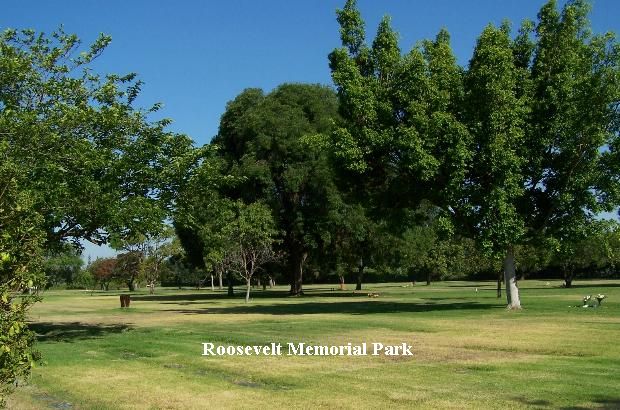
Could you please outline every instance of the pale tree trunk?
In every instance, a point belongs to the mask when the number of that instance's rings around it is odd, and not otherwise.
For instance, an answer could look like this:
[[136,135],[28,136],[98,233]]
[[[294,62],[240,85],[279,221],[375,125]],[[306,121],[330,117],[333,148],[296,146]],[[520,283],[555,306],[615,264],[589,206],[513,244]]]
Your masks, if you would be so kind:
[[245,301],[247,303],[249,303],[250,296],[251,284],[251,278],[248,278],[247,281],[247,285]]
[[344,276],[340,275],[342,276],[339,276],[340,288],[341,291],[345,290],[345,281]]
[[[247,268],[246,267],[245,275],[247,282],[247,287],[245,301],[247,303],[249,303],[251,287],[251,281],[255,271],[254,260],[252,259],[249,264],[250,264],[249,268]],[[247,263],[244,265],[247,267]]]
[[211,290],[214,291],[215,291],[214,282],[214,276],[211,272],[210,278],[211,282]]
[[219,270],[218,273],[218,280],[219,284],[218,285],[220,290],[224,289],[223,288],[223,274],[222,270]]
[[504,274],[506,290],[507,304],[507,309],[521,309],[521,305],[520,301],[519,292],[517,285],[516,274],[515,269],[514,250],[511,245],[507,250],[504,262]]

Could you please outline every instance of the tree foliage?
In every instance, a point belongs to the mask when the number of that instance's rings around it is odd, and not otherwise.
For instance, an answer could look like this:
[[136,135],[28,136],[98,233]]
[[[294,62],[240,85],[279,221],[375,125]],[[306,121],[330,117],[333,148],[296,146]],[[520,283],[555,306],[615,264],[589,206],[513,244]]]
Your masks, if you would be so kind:
[[[529,242],[555,239],[566,242],[576,239],[598,212],[612,210],[618,203],[618,103],[620,72],[619,48],[612,34],[592,35],[587,19],[589,5],[584,1],[569,1],[560,12],[553,0],[542,7],[536,24],[526,21],[513,39],[508,22],[499,27],[487,26],[479,38],[468,68],[464,71],[458,67],[450,49],[448,32],[441,30],[434,41],[423,41],[406,54],[402,54],[388,18],[384,18],[370,47],[364,43],[364,25],[354,0],[348,0],[343,9],[337,11],[343,46],[329,54],[332,77],[337,87],[344,124],[333,133],[330,143],[337,159],[364,181],[360,186],[396,208],[415,209],[426,200],[442,211],[437,221],[444,229],[454,227],[464,235],[474,238],[489,255],[504,256],[508,306],[520,308],[515,276],[515,246]],[[376,209],[389,210],[378,199],[370,203]]]
[[136,75],[96,74],[92,68],[93,61],[103,53],[111,38],[102,34],[91,46],[82,47],[79,38],[60,30],[48,35],[29,30],[9,30],[0,33],[0,218],[2,226],[0,253],[4,258],[0,283],[2,295],[2,387],[29,372],[32,336],[24,327],[24,314],[35,299],[29,296],[15,297],[25,289],[40,286],[43,281],[41,266],[43,248],[49,252],[58,252],[69,242],[79,247],[80,239],[102,244],[114,233],[121,236],[158,229],[174,202],[175,192],[195,160],[190,138],[165,131],[168,120],[150,121],[160,105],[144,110],[133,106],[142,86]]
[[283,235],[279,248],[284,252],[285,269],[290,277],[291,294],[302,294],[303,269],[308,258],[313,252],[323,248],[331,241],[329,222],[333,212],[340,206],[340,197],[325,153],[306,142],[316,135],[330,133],[338,117],[336,96],[329,88],[316,85],[284,84],[265,96],[260,89],[247,89],[227,105],[227,109],[222,118],[218,135],[213,140],[217,155],[225,160],[224,174],[229,174],[236,178],[236,183],[220,188],[220,193],[231,199],[241,199],[248,203],[260,201],[269,206],[275,219],[277,228]]

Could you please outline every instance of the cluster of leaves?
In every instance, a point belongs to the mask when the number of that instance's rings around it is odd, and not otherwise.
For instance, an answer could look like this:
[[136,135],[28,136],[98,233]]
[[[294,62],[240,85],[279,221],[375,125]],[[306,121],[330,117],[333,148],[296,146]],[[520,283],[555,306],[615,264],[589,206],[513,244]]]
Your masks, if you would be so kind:
[[36,290],[44,284],[41,269],[43,250],[44,233],[39,226],[43,218],[33,208],[33,199],[27,191],[20,190],[21,175],[19,167],[11,161],[7,151],[7,144],[0,140],[0,407],[4,403],[4,399],[14,385],[27,376],[32,365],[38,357],[38,353],[32,349],[34,334],[26,328],[27,312],[31,305],[39,299]]

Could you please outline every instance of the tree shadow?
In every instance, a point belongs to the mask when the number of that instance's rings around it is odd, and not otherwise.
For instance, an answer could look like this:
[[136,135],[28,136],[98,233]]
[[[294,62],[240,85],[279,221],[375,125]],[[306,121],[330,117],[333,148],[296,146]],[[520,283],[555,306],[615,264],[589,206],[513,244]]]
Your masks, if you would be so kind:
[[356,315],[371,314],[401,313],[434,312],[442,311],[503,309],[504,305],[485,303],[469,302],[447,303],[407,303],[387,302],[372,300],[361,302],[328,302],[286,303],[266,305],[256,304],[247,304],[235,306],[192,309],[169,309],[168,311],[186,314],[256,314],[279,315],[310,314],[325,314],[336,313]]
[[[497,285],[496,281],[478,281],[474,283],[466,283],[444,282],[435,282],[443,285],[448,288],[472,288],[491,287],[495,289]],[[419,284],[415,287],[428,288],[428,286],[424,284]],[[432,284],[430,287],[433,288]]]
[[[245,294],[245,290],[240,288],[235,290],[235,295],[231,297],[227,295],[226,291],[221,291],[218,293],[199,293],[175,294],[131,295],[131,301],[151,301],[155,302],[185,304],[200,303],[201,301],[220,300],[228,300],[238,298],[242,298]],[[320,288],[322,289],[312,289],[299,296],[291,296],[291,298],[298,298],[317,297],[321,298],[330,297],[340,297],[344,298],[367,297],[369,292],[364,290],[360,291],[351,291],[349,290],[341,291],[335,287],[334,290]],[[285,299],[290,296],[287,290],[271,290],[253,289],[251,292],[251,298],[256,299],[263,299],[274,298]]]
[[591,284],[586,282],[587,283],[577,283],[572,284],[572,286],[568,288],[563,287],[563,289],[567,289],[568,290],[572,289],[587,288],[611,288],[620,287],[620,283]]
[[131,295],[131,301],[144,301],[165,302],[188,301],[215,300],[221,300],[229,298],[226,293],[191,293],[189,294],[165,294],[157,295],[159,294],[147,295]]
[[551,407],[552,405],[551,401],[540,399],[531,399],[521,396],[517,396],[519,397],[514,397],[513,400],[517,401],[522,404],[527,406],[546,407]]
[[563,410],[584,410],[588,409],[603,410],[615,410],[620,409],[620,398],[602,398],[591,401],[593,405],[594,403],[594,407],[575,406],[563,407],[559,409]]
[[132,330],[131,326],[124,324],[114,324],[110,325],[102,324],[92,324],[80,322],[33,322],[28,325],[29,329],[35,332],[37,340],[41,342],[51,341],[66,342],[71,342],[75,340],[81,340],[102,337],[108,334],[120,333]]

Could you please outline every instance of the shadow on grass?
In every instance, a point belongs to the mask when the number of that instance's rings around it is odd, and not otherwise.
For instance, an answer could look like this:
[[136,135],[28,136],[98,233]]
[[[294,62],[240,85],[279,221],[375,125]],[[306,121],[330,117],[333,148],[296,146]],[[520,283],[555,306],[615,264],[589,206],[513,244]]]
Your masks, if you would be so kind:
[[[225,291],[218,293],[202,293],[147,295],[131,295],[131,300],[136,301],[171,302],[181,304],[191,304],[191,302],[196,302],[214,300],[220,300],[237,299],[244,296],[246,290],[237,289],[234,296],[229,297]],[[320,298],[331,297],[345,298],[354,297],[367,297],[369,292],[364,290],[360,291],[345,291],[335,290],[333,291],[321,289],[320,290],[312,289],[300,296],[293,296],[291,299],[315,297],[322,297]],[[252,299],[259,299],[278,298],[284,300],[290,296],[287,290],[264,290],[253,289],[251,295]]]
[[370,300],[362,302],[331,302],[286,303],[269,305],[252,304],[226,307],[218,307],[202,309],[169,309],[168,311],[186,314],[260,314],[281,315],[304,314],[321,314],[340,313],[356,315],[367,314],[428,312],[439,311],[476,310],[503,309],[504,305],[489,304],[470,302],[442,303],[401,303]]
[[592,401],[592,406],[585,407],[583,406],[579,406],[557,407],[547,400],[539,399],[530,399],[522,396],[520,397],[515,397],[514,400],[526,406],[534,406],[538,408],[558,408],[561,410],[581,410],[592,409],[605,410],[620,409],[620,399],[616,398],[605,398],[597,399]]
[[571,290],[569,289],[590,288],[611,288],[620,287],[620,283],[596,283],[598,284],[584,282],[586,283],[582,283],[572,284],[572,286],[568,288],[561,287],[564,289]]
[[532,399],[520,396],[519,397],[515,397],[514,400],[524,405],[531,406],[535,406],[539,408],[542,407],[549,407],[553,405],[550,401],[541,399]]
[[605,410],[615,410],[620,409],[620,398],[603,398],[601,399],[597,399],[592,402],[593,406],[589,407],[580,406],[576,406],[562,407],[561,410],[584,410],[588,409]]
[[123,324],[110,325],[98,324],[91,324],[79,322],[38,322],[29,324],[29,329],[35,332],[38,341],[55,341],[70,342],[76,340],[88,339],[102,337],[108,334],[121,333],[132,329],[130,326]]

